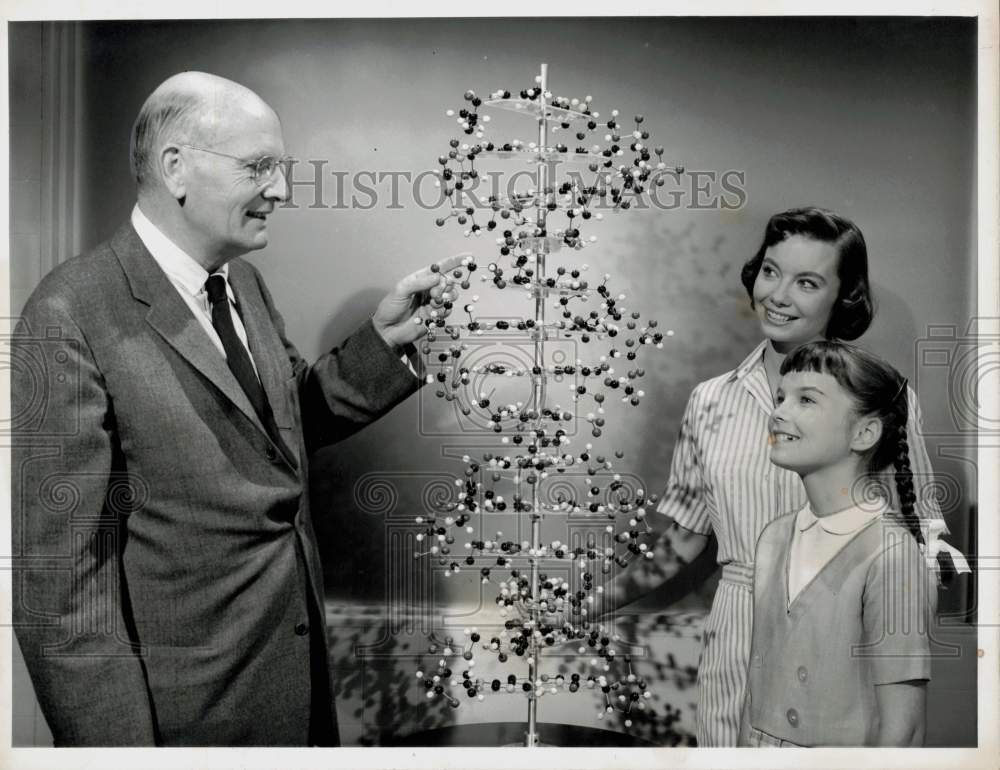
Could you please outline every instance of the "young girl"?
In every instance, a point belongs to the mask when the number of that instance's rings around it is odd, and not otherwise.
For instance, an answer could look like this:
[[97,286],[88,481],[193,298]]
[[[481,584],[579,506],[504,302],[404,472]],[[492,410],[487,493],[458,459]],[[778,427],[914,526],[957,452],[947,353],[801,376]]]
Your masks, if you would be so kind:
[[[771,465],[768,456],[768,423],[784,357],[801,344],[822,339],[855,340],[869,328],[875,311],[868,280],[868,252],[863,234],[855,223],[831,211],[806,206],[772,215],[756,254],[742,267],[741,279],[758,317],[763,340],[736,368],[698,384],[689,398],[673,454],[669,480],[656,512],[669,522],[656,522],[664,533],[664,558],[624,572],[615,581],[613,595],[626,601],[662,582],[675,584],[664,592],[676,595],[690,589],[692,570],[686,568],[707,550],[712,535],[716,537],[722,574],[703,633],[703,648],[698,670],[697,743],[700,747],[733,746],[737,743],[750,651],[752,608],[751,584],[755,543],[764,527],[781,513],[801,507],[807,495],[797,474]],[[916,476],[924,481],[916,491],[919,518],[940,523],[940,531],[946,532],[933,491],[932,468],[919,430],[920,412],[915,393],[908,387],[904,396],[909,400],[911,458]]]
[[[747,695],[741,725],[740,746],[919,746],[923,742],[926,683],[930,676],[928,629],[932,580],[919,547],[924,538],[916,515],[907,436],[908,407],[906,380],[888,364],[857,347],[823,340],[800,347],[785,359],[770,425],[771,462],[800,475],[809,501],[802,509],[776,519],[763,530],[756,547],[753,587],[753,626]],[[865,486],[872,476],[888,468],[894,470],[900,511],[890,511],[888,501]]]

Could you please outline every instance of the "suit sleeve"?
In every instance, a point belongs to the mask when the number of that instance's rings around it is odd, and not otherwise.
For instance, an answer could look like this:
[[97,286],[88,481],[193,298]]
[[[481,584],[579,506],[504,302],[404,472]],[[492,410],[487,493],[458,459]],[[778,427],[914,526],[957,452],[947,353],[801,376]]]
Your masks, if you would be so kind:
[[124,545],[124,511],[134,499],[137,483],[114,469],[117,448],[112,413],[103,381],[82,333],[61,301],[32,298],[12,338],[12,463],[13,625],[40,704],[58,746],[154,745],[154,717],[140,650],[130,642],[127,590],[121,567]]
[[708,535],[712,532],[706,495],[706,487],[697,442],[697,419],[699,414],[700,386],[694,389],[686,406],[673,452],[670,473],[666,489],[657,507],[658,512],[669,516],[679,525],[697,534]]
[[321,356],[313,365],[309,366],[286,336],[283,320],[259,274],[255,271],[260,290],[293,368],[297,380],[306,445],[309,452],[344,439],[377,419],[418,389],[422,382],[401,359],[399,352],[392,349],[376,331],[370,319],[364,323],[340,345]]

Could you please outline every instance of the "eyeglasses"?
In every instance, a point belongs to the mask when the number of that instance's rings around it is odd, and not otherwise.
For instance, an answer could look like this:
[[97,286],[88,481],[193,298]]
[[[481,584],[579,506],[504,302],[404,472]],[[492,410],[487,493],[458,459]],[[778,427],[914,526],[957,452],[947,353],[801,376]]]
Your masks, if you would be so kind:
[[241,163],[250,171],[252,180],[257,185],[264,186],[273,180],[276,172],[280,169],[287,182],[291,177],[291,168],[295,161],[292,157],[286,156],[278,158],[271,156],[264,156],[254,160],[250,160],[209,149],[190,145],[182,144],[181,146],[215,155],[232,159]]

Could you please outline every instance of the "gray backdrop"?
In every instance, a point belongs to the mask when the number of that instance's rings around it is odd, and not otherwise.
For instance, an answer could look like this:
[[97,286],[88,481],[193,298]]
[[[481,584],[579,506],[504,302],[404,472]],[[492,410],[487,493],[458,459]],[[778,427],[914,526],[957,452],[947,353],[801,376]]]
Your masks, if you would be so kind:
[[[676,332],[663,352],[647,360],[646,403],[609,427],[609,443],[626,449],[627,467],[655,492],[664,484],[680,413],[694,383],[735,366],[758,340],[759,333],[738,280],[739,265],[756,250],[768,215],[791,206],[816,203],[855,219],[867,237],[880,313],[862,342],[887,357],[915,382],[925,411],[931,457],[948,484],[947,515],[957,543],[969,547],[968,506],[974,502],[975,476],[963,432],[952,414],[954,371],[916,364],[929,325],[953,326],[961,337],[975,309],[975,20],[966,19],[643,19],[327,20],[90,23],[79,26],[80,94],[76,109],[83,142],[79,154],[78,241],[89,246],[109,236],[128,215],[134,197],[126,157],[130,125],[143,99],[163,78],[183,69],[200,69],[230,77],[258,91],[282,116],[287,149],[299,159],[295,205],[272,219],[272,246],[249,257],[261,269],[302,353],[311,359],[361,322],[395,279],[437,258],[473,247],[481,265],[496,257],[488,238],[468,242],[457,226],[435,227],[434,193],[426,180],[417,196],[403,175],[434,169],[456,127],[444,110],[463,106],[463,91],[529,87],[541,61],[549,62],[551,91],[568,96],[592,95],[599,112],[643,113],[655,143],[690,170],[716,173],[702,177],[703,190],[662,195],[664,206],[610,217],[589,229],[601,240],[578,258],[612,274],[611,288]],[[386,518],[415,515],[430,477],[460,473],[461,465],[444,456],[475,442],[426,390],[376,425],[321,457],[314,467],[320,519],[330,594],[380,601],[385,594]],[[40,24],[12,24],[12,84],[31,69]],[[15,238],[12,277],[16,313],[39,272]],[[723,193],[717,177],[730,170],[745,194],[725,196],[729,211],[708,202]],[[496,129],[533,140],[532,123],[496,120]],[[23,231],[30,203],[14,195],[13,231]],[[505,294],[497,312],[527,313],[529,304]],[[392,488],[387,497],[362,487],[382,474]],[[24,86],[12,90],[12,122],[18,120]],[[568,265],[575,257],[562,253],[554,262]],[[323,191],[310,183],[319,167]]]

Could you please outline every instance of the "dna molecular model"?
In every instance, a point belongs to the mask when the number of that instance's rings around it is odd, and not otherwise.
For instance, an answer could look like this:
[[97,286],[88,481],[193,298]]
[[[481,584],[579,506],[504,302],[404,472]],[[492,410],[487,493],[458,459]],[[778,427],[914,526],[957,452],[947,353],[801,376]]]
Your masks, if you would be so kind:
[[[464,699],[518,693],[527,699],[526,746],[538,745],[538,704],[544,695],[585,690],[600,692],[599,719],[615,713],[626,730],[651,696],[644,679],[634,673],[629,649],[603,615],[605,580],[634,559],[653,559],[646,511],[657,499],[621,474],[622,450],[602,445],[611,412],[639,406],[643,399],[641,358],[648,351],[661,349],[672,334],[628,305],[627,296],[613,292],[610,278],[579,259],[598,242],[586,229],[606,216],[642,206],[651,189],[684,169],[663,160],[663,147],[651,147],[642,114],[625,121],[616,110],[605,117],[594,109],[591,98],[552,97],[544,63],[534,85],[515,93],[498,89],[484,99],[467,90],[461,110],[448,112],[467,139],[450,139],[448,152],[439,158],[437,176],[449,212],[436,220],[440,227],[455,221],[471,241],[493,240],[497,252],[480,265],[471,254],[446,277],[464,291],[445,292],[425,321],[429,331],[422,343],[427,383],[462,418],[475,418],[479,430],[494,441],[493,451],[463,455],[464,473],[455,483],[454,498],[418,517],[418,558],[432,559],[446,578],[473,572],[494,600],[502,623],[493,629],[465,628],[461,638],[433,638],[416,676],[429,698],[442,698],[457,708]],[[518,177],[530,185],[478,195],[487,161],[520,161],[532,170]],[[518,113],[537,123],[537,141],[489,138],[495,110]],[[526,313],[483,313],[479,295],[466,296],[475,283],[506,296],[524,299]],[[542,521],[559,517],[583,517],[591,526],[586,536],[542,540]],[[522,538],[506,537],[490,524],[501,512],[523,521]],[[571,655],[582,663],[580,672],[546,669],[546,657]],[[504,674],[477,676],[476,657],[491,655]],[[522,397],[502,397],[515,382]],[[567,265],[551,264],[567,254]]]

